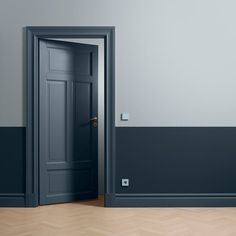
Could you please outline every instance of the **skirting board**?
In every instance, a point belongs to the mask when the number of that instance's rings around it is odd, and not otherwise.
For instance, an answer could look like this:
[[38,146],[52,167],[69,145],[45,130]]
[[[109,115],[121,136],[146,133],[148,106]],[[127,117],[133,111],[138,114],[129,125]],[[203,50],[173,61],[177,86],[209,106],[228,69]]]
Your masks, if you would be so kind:
[[0,194],[0,207],[25,207],[25,194]]
[[236,207],[236,195],[235,197],[225,196],[218,197],[210,196],[196,196],[188,197],[190,196],[182,197],[166,197],[152,196],[148,197],[140,196],[125,196],[125,194],[123,195],[114,195],[106,196],[107,201],[105,202],[105,206],[110,207]]

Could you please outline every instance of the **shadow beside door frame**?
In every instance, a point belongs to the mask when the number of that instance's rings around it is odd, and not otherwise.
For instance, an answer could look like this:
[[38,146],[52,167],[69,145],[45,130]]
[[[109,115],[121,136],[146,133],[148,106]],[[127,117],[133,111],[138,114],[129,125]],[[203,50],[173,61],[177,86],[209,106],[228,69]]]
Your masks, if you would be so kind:
[[38,61],[39,51],[38,53],[39,43],[39,39],[52,38],[104,38],[105,62],[105,76],[104,101],[105,105],[104,136],[104,143],[105,195],[105,206],[112,206],[112,201],[115,195],[115,27],[99,26],[90,27],[70,26],[30,26],[26,28],[26,68],[27,90],[27,115],[26,138],[26,180],[25,184],[26,189],[25,202],[25,206],[30,207],[35,207],[39,205],[39,170],[39,121],[38,117],[39,113],[39,96],[38,92],[39,86],[38,68],[39,66]]

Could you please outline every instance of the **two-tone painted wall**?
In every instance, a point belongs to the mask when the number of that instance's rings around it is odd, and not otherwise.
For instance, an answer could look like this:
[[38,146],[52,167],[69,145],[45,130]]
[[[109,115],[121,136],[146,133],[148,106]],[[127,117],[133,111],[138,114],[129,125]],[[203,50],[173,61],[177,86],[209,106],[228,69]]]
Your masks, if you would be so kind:
[[[120,0],[54,0],[48,1],[10,0],[0,2],[0,142],[0,203],[12,205],[14,203],[19,204],[23,203],[25,189],[24,182],[25,143],[26,109],[25,97],[26,91],[23,66],[25,61],[23,27],[28,26],[45,26],[49,25],[60,26],[116,26],[116,143],[116,193],[124,198],[160,196],[202,196],[233,196],[236,192],[235,180],[236,150],[236,92],[236,61],[235,0],[181,0],[177,1],[171,0]],[[121,178],[130,178],[130,187],[122,188],[120,184]],[[121,112],[128,112],[130,117],[129,121],[120,121]]]

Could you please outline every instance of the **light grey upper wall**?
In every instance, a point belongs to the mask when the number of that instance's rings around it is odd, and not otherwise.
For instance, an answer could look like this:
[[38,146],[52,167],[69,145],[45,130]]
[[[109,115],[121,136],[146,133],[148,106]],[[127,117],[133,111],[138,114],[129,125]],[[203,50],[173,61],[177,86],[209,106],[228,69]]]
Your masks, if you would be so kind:
[[[84,25],[88,26],[105,25],[116,26],[116,126],[236,126],[236,95],[235,91],[236,85],[236,33],[235,28],[236,16],[235,12],[236,4],[234,0],[138,0],[49,0],[1,0],[0,5],[0,106],[0,126],[21,126],[26,124],[24,117],[25,104],[23,100],[24,89],[23,76],[23,27],[29,25],[64,25]],[[120,112],[129,112],[131,121],[125,122],[119,121]]]

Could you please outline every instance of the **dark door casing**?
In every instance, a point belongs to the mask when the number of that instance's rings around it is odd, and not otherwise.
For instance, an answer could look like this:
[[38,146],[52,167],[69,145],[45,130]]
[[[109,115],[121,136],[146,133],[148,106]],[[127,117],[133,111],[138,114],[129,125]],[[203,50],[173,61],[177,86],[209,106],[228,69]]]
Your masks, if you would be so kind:
[[39,147],[39,201],[41,205],[46,204],[72,201],[78,199],[93,198],[97,197],[98,191],[98,133],[96,119],[98,112],[98,46],[92,45],[64,42],[44,39],[39,41]]

